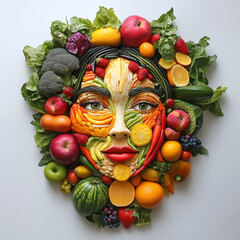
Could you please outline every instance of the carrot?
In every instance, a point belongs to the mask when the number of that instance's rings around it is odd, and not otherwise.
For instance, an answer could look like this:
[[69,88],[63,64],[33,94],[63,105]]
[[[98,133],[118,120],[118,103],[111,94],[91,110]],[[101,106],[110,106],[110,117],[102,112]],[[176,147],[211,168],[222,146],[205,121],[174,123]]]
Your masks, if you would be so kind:
[[92,164],[97,170],[98,168],[98,167],[96,163],[92,158],[89,151],[83,146],[80,145],[79,147],[82,152],[85,156]]

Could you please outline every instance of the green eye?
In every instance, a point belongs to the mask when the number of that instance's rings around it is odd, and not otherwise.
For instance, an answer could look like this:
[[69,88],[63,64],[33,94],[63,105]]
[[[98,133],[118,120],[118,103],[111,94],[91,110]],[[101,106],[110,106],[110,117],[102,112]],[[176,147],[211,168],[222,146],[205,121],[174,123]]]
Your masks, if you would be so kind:
[[85,109],[92,110],[101,110],[105,108],[103,105],[97,102],[94,102],[90,103],[86,103],[88,104],[84,105]]
[[143,111],[147,111],[152,109],[153,108],[152,104],[150,104],[146,102],[142,102],[137,104],[133,107],[133,108],[137,110]]

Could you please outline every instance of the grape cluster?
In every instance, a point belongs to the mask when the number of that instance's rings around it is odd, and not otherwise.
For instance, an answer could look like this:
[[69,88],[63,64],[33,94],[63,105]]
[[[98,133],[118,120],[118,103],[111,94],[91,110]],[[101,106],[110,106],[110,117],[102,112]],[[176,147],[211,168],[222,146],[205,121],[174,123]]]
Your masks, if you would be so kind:
[[201,146],[201,141],[197,137],[193,137],[189,135],[182,135],[179,140],[182,146],[182,149],[185,151],[189,151],[193,153],[194,152],[198,152]]
[[108,204],[101,213],[101,217],[104,223],[110,227],[110,228],[114,227],[118,227],[120,224],[120,220],[118,214],[117,207],[113,205],[110,203],[108,203]]

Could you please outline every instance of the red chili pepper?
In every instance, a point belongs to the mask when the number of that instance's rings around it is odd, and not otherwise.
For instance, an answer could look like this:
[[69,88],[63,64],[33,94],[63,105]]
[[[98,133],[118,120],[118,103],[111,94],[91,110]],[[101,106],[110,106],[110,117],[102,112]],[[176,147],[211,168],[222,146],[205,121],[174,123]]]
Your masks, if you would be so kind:
[[162,157],[160,149],[157,151],[157,161],[164,162],[163,157]]

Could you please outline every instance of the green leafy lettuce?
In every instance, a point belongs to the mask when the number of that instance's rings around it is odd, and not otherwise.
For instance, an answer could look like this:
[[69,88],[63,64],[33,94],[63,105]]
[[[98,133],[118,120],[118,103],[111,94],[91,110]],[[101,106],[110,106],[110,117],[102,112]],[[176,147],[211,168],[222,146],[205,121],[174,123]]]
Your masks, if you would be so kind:
[[[189,56],[191,57],[192,61],[189,71],[189,74],[191,79],[191,83],[194,85],[208,85],[209,81],[208,82],[207,76],[208,70],[209,72],[210,65],[216,61],[217,57],[216,55],[210,56],[209,57],[206,53],[206,47],[210,44],[207,42],[211,39],[205,36],[204,37],[200,39],[198,43],[194,43],[193,41],[190,41],[186,43],[189,50]],[[224,115],[220,106],[220,102],[219,102],[221,95],[225,92],[227,88],[219,86],[214,92],[213,96],[209,99],[208,99],[197,104],[203,109],[201,110],[208,110],[217,116],[222,116]]]
[[95,29],[102,28],[111,27],[119,29],[120,25],[121,27],[121,22],[114,13],[114,12],[113,8],[108,9],[100,5],[99,10],[96,15],[96,17],[93,22]]
[[83,34],[89,37],[94,30],[94,28],[92,22],[90,20],[76,17],[72,17],[70,20],[70,22],[69,29],[71,33],[81,32]]
[[40,120],[42,116],[42,114],[41,113],[37,113],[33,115],[34,120],[32,121],[31,122],[32,125],[36,127],[36,132],[34,136],[34,139],[36,144],[38,148],[42,148],[40,152],[44,155],[43,156],[38,165],[41,166],[48,164],[48,163],[53,161],[53,160],[50,154],[49,148],[50,142],[51,142],[53,138],[57,136],[57,133],[52,131],[48,131],[42,128],[41,123],[40,125]]
[[160,16],[158,20],[154,20],[149,24],[151,25],[153,34],[157,33],[161,36],[160,40],[155,42],[154,44],[154,48],[159,50],[158,51],[166,62],[172,61],[174,58],[175,50],[174,46],[178,37],[176,34],[177,28],[177,27],[173,25],[173,21],[175,20],[175,17],[173,13],[173,8],[171,8],[167,13]]

